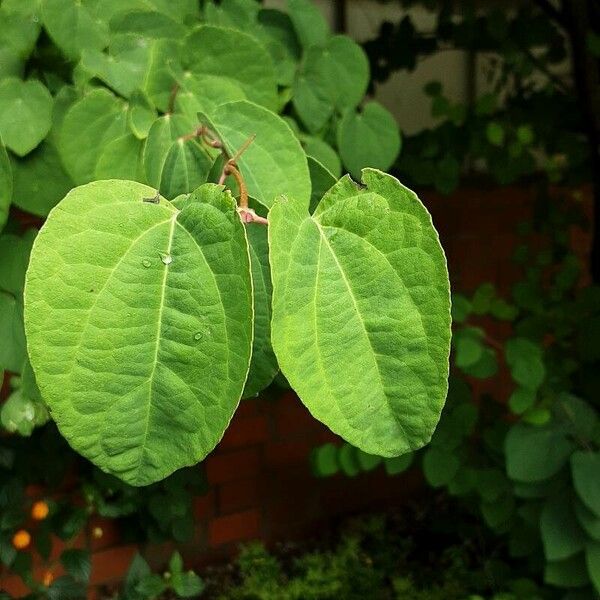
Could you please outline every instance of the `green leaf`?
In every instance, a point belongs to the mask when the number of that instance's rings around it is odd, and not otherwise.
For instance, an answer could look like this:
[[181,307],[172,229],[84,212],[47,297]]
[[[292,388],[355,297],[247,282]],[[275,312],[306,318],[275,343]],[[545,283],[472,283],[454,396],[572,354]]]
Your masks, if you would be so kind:
[[336,179],[332,173],[322,164],[317,160],[309,156],[308,155],[307,159],[311,181],[311,189],[310,212],[313,213],[321,199],[330,188],[336,183]]
[[46,136],[51,128],[52,98],[46,87],[37,80],[24,81],[10,76],[0,82],[0,135],[6,147],[19,156],[24,156],[36,147]]
[[519,387],[510,395],[508,403],[512,412],[516,414],[521,414],[530,409],[534,404],[536,400],[536,395],[534,391],[526,388]]
[[164,592],[168,587],[167,583],[159,574],[150,574],[139,581],[135,587],[136,592],[142,595],[144,599],[152,600]]
[[551,561],[557,561],[566,559],[582,551],[585,547],[586,537],[578,522],[574,512],[570,496],[563,494],[547,500],[542,511],[540,519],[540,530],[546,558]]
[[50,216],[35,243],[27,276],[25,320],[31,361],[41,391],[64,437],[78,451],[102,469],[136,486],[155,482],[180,467],[196,463],[215,447],[229,422],[241,395],[250,363],[252,308],[250,270],[245,234],[232,199],[220,186],[204,185],[195,192],[180,212],[162,198],[159,203],[143,201],[156,195],[153,189],[138,183],[115,180],[97,182],[74,189]]
[[484,348],[478,361],[473,364],[461,368],[466,374],[479,379],[486,379],[491,377],[496,374],[498,370],[498,366],[495,352],[489,348]]
[[524,338],[514,338],[507,341],[505,349],[506,355],[506,361],[510,368],[512,377],[518,384],[527,389],[534,391],[540,387],[544,380],[546,374],[541,346]]
[[357,448],[350,444],[346,443],[338,449],[338,461],[342,472],[349,477],[356,477],[361,471],[357,458]]
[[323,15],[314,3],[309,0],[287,0],[288,11],[299,40],[304,48],[309,48],[315,45],[323,45],[329,36],[329,27]]
[[301,141],[307,156],[315,159],[331,172],[336,179],[341,176],[342,167],[339,156],[331,146],[318,137],[301,135]]
[[3,25],[0,29],[0,47],[8,49],[21,59],[27,59],[35,46],[40,31],[40,27],[37,21],[29,15],[16,13],[9,10],[8,11],[4,4],[0,8],[0,21]]
[[383,459],[382,457],[374,455],[364,452],[361,450],[356,450],[356,456],[359,467],[364,471],[371,471],[378,467],[382,463]]
[[209,113],[215,110],[218,105],[246,99],[246,95],[239,84],[226,78],[212,75],[204,75],[196,76],[187,71],[179,81],[180,89],[177,94],[175,105],[177,111],[185,115],[194,122],[198,121],[198,112]]
[[414,459],[414,453],[407,453],[398,457],[384,458],[384,467],[386,472],[389,476],[393,476],[401,473],[407,470],[411,465]]
[[276,109],[278,103],[275,72],[271,58],[261,44],[255,39],[246,33],[236,30],[208,25],[202,25],[189,34],[184,43],[183,56],[187,68],[195,75],[212,75],[226,78],[239,84],[249,100],[271,109]]
[[148,564],[142,556],[138,553],[136,553],[128,569],[125,581],[125,585],[127,589],[132,588],[143,578],[151,574],[151,570]]
[[256,36],[260,38],[271,55],[274,63],[277,75],[277,83],[282,86],[292,86],[297,66],[301,56],[301,47],[291,19],[289,15],[279,10],[265,8],[258,12],[258,22],[262,27],[255,27],[253,31]]
[[279,369],[271,344],[271,303],[272,287],[268,253],[268,243],[267,228],[253,223],[246,225],[246,233],[249,245],[254,304],[254,330],[251,365],[244,390],[243,397],[251,397],[256,395],[272,382]]
[[110,20],[110,28],[111,34],[115,35],[136,34],[130,37],[139,37],[159,39],[169,38],[176,40],[182,39],[186,35],[187,31],[186,27],[166,13],[159,12],[154,9],[149,10],[145,9],[125,11],[117,12]]
[[328,443],[313,449],[311,456],[311,462],[313,473],[319,477],[328,477],[332,476],[338,472],[340,467],[338,461],[338,449],[333,443]]
[[504,142],[505,138],[505,131],[502,125],[496,121],[492,121],[487,125],[486,132],[486,136],[489,143],[495,146],[502,146]]
[[442,450],[431,446],[425,453],[423,459],[423,472],[428,483],[433,487],[440,487],[448,484],[454,477],[460,468],[460,463],[456,455],[446,450]]
[[50,211],[66,194],[73,187],[73,183],[65,171],[56,148],[45,140],[39,147],[22,159],[13,159],[14,189],[13,203],[23,210],[41,217],[47,216]]
[[137,38],[127,39],[127,44],[117,50],[113,50],[110,54],[96,50],[83,50],[78,68],[81,72],[86,74],[88,79],[97,78],[106,83],[108,87],[124,97],[129,97],[136,89],[141,87],[144,81],[144,76],[147,70],[149,51],[147,44],[140,45]]
[[187,134],[193,133],[195,126],[194,122],[181,115],[171,115],[167,114],[155,121],[149,132],[143,152],[143,164],[146,178],[149,184],[160,190],[161,194],[170,199],[182,194],[189,193],[207,180],[212,161],[208,154],[195,139],[185,139]]
[[0,136],[0,233],[7,221],[11,202],[13,195],[13,175],[7,151]]
[[196,597],[203,592],[205,585],[202,579],[192,571],[185,572],[187,573],[182,573],[173,583],[173,588],[180,598],[187,598]]
[[567,462],[574,448],[573,444],[566,438],[562,430],[551,426],[541,428],[522,424],[517,424],[510,429],[506,438],[505,445],[507,472],[510,478],[519,481],[532,483],[544,481],[557,474]]
[[89,579],[91,571],[91,558],[89,552],[79,549],[67,549],[61,554],[60,559],[61,562],[68,574],[72,576],[74,580],[83,583],[87,583]]
[[483,333],[479,328],[468,327],[456,331],[453,337],[453,341],[456,351],[455,361],[457,366],[462,369],[472,366],[481,360],[484,351],[483,340]]
[[52,39],[69,59],[78,59],[84,49],[101,50],[107,46],[109,34],[106,23],[94,17],[90,8],[91,2],[87,0],[75,2],[71,0],[44,0],[42,16],[44,26]]
[[574,486],[579,497],[586,507],[593,512],[596,516],[600,518],[600,452],[584,451],[577,451],[571,457],[571,468]]
[[468,317],[471,312],[472,308],[471,302],[464,296],[460,294],[452,294],[452,318],[453,322],[458,323],[464,323]]
[[575,513],[579,523],[589,536],[595,540],[600,541],[600,517],[591,511],[580,501],[576,501],[574,507]]
[[67,172],[76,184],[86,183],[93,180],[95,176],[95,168],[102,151],[109,142],[127,133],[127,105],[105,89],[99,88],[88,93],[80,100],[72,105],[65,115],[59,135],[58,144],[58,150]]
[[246,101],[221,104],[210,116],[199,115],[201,122],[207,124],[220,138],[229,154],[233,156],[251,137],[255,136],[252,142],[238,159],[237,164],[245,179],[249,195],[268,208],[272,206],[276,197],[280,195],[289,196],[308,208],[310,200],[311,183],[306,157],[300,143],[284,120],[266,109]]
[[127,133],[106,143],[100,153],[95,169],[95,179],[118,179],[131,180],[145,182],[142,163],[142,156],[143,144],[136,136],[131,133]]
[[157,117],[155,109],[148,97],[142,92],[138,90],[131,95],[129,100],[130,106],[128,117],[128,121],[130,130],[138,139],[143,140],[147,138],[150,129]]
[[361,112],[347,111],[338,126],[337,139],[342,160],[349,172],[355,176],[365,167],[372,167],[384,170],[388,169],[394,162],[400,150],[401,142],[397,124],[391,114],[382,106],[375,102],[369,102],[364,107]]
[[587,543],[586,552],[586,561],[588,573],[596,592],[600,594],[600,542],[596,541],[591,541]]
[[80,600],[86,596],[86,590],[84,585],[76,581],[71,576],[62,576],[53,581],[47,591],[47,596],[48,600]]
[[366,91],[369,78],[369,67],[367,58],[361,47],[348,37],[339,35],[331,37],[324,46],[314,46],[307,51],[302,62],[302,66],[295,79],[293,91],[293,105],[300,118],[310,131],[315,132],[321,130],[335,110],[354,109],[362,99]]
[[0,420],[3,426],[7,431],[12,433],[17,432],[23,436],[30,436],[36,425],[36,416],[35,405],[33,401],[25,396],[19,388],[12,393],[2,405],[0,411]]
[[283,198],[275,203],[269,215],[269,239],[273,286],[272,342],[281,370],[313,415],[353,445],[369,453],[386,457],[399,455],[428,443],[446,398],[450,333],[449,286],[445,261],[431,218],[416,196],[391,176],[366,168],[361,187],[345,176],[326,194],[312,218],[299,203]]
[[575,588],[584,586],[589,584],[589,578],[587,572],[586,564],[583,553],[582,553],[561,561],[551,561],[546,563],[544,574],[544,581],[549,584],[563,588]]

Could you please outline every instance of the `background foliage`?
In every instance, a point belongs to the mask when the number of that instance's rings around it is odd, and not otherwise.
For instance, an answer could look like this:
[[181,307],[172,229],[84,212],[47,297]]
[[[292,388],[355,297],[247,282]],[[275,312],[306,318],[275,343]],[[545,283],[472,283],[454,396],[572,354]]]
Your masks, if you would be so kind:
[[[199,470],[182,471],[141,492],[103,474],[73,454],[59,437],[40,398],[27,360],[22,323],[23,278],[35,231],[21,226],[46,215],[72,186],[100,177],[129,177],[148,182],[170,196],[192,189],[209,164],[195,141],[176,142],[191,129],[190,115],[213,107],[216,96],[233,100],[248,98],[283,115],[308,155],[313,187],[323,193],[344,169],[356,175],[363,166],[390,167],[408,186],[432,186],[444,194],[455,190],[469,176],[503,185],[532,180],[539,191],[535,222],[518,225],[527,241],[535,231],[536,244],[525,243],[514,252],[523,274],[507,298],[499,297],[492,284],[484,282],[474,293],[454,296],[454,374],[446,410],[430,447],[417,456],[383,460],[347,446],[324,446],[313,453],[313,466],[320,476],[341,471],[351,476],[380,467],[393,476],[413,465],[422,470],[429,485],[464,504],[491,533],[499,553],[516,575],[535,581],[518,598],[591,598],[600,588],[600,428],[598,418],[600,382],[600,290],[586,278],[588,267],[570,250],[569,227],[587,227],[575,187],[590,180],[595,157],[590,140],[590,120],[573,65],[582,49],[572,54],[573,17],[563,6],[557,15],[542,1],[513,10],[453,8],[450,2],[402,2],[433,7],[438,15],[435,32],[420,32],[410,17],[383,25],[378,36],[361,48],[346,37],[332,35],[317,9],[309,1],[289,0],[287,13],[263,8],[251,1],[195,2],[128,1],[2,0],[0,14],[0,132],[5,146],[0,150],[0,330],[0,367],[8,373],[10,394],[1,411],[2,425],[13,434],[0,439],[0,560],[34,586],[41,597],[62,597],[68,587],[76,598],[85,584],[87,553],[64,557],[69,576],[46,585],[32,580],[29,554],[15,549],[13,536],[29,522],[33,500],[28,484],[45,484],[44,497],[60,486],[69,470],[76,470],[82,503],[62,494],[49,503],[49,516],[35,524],[33,541],[42,555],[49,556],[49,532],[73,540],[93,513],[118,519],[125,535],[138,540],[185,540],[190,530],[191,498],[206,488]],[[487,90],[463,104],[451,101],[438,81],[425,87],[437,125],[401,141],[390,114],[372,99],[361,104],[364,94],[398,70],[413,70],[420,59],[449,47],[489,57]],[[210,42],[189,36],[181,53],[177,43],[200,18],[210,27],[228,27],[232,45],[254,69],[240,68],[240,55],[217,56]],[[515,386],[510,397],[474,399],[473,379],[500,378],[507,370]],[[593,61],[600,54],[594,16],[581,36]],[[497,340],[490,334],[493,319],[510,323],[510,337]],[[136,592],[150,598],[166,583],[159,576]],[[144,147],[155,147],[158,160],[144,159]],[[470,536],[469,523],[447,520]],[[165,131],[166,113],[173,113],[173,128]],[[132,576],[130,583],[151,575],[138,565],[141,575]]]

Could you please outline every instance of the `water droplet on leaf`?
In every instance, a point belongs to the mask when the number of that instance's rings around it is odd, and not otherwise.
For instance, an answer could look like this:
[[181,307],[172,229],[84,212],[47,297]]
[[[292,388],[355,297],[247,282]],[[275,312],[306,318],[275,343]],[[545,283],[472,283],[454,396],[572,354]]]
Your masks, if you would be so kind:
[[166,265],[168,265],[172,263],[172,256],[167,254],[161,254],[160,257],[161,257],[161,261]]
[[143,266],[147,268],[149,268],[151,265],[151,261],[147,259],[144,259],[142,262]]

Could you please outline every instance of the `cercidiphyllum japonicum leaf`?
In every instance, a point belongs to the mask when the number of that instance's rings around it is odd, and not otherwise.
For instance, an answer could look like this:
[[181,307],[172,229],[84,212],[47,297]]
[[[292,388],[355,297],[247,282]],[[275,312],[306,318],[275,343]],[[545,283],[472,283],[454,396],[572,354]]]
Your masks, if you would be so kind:
[[107,23],[99,18],[94,14],[95,4],[89,0],[81,0],[77,2],[70,0],[45,0],[42,4],[42,14],[43,24],[49,35],[56,44],[69,59],[78,59],[84,49],[101,50],[108,45],[109,37],[109,31]]
[[66,194],[73,186],[72,182],[63,167],[56,149],[50,142],[44,141],[39,147],[22,159],[13,158],[12,163],[14,185],[13,204],[25,211],[44,218],[49,212]]
[[246,99],[246,96],[239,84],[232,80],[221,77],[209,75],[195,75],[186,71],[178,81],[179,87],[175,101],[176,110],[195,122],[199,112],[211,113],[218,105]]
[[360,113],[349,109],[338,124],[337,135],[337,141],[343,163],[352,175],[357,176],[362,168],[371,167],[386,170],[392,165],[400,152],[401,140],[397,124],[393,116],[382,106],[376,102],[368,102]]
[[329,36],[329,26],[327,22],[317,6],[310,0],[287,0],[287,4],[289,15],[297,34],[299,40],[304,48],[308,48],[314,45],[323,45]]
[[0,81],[0,134],[6,147],[19,156],[24,156],[36,147],[45,137],[51,128],[52,98],[46,87],[41,82],[32,79],[25,81],[14,77],[10,77]]
[[117,180],[95,182],[74,189],[50,214],[35,243],[27,275],[25,319],[30,358],[41,393],[61,431],[72,447],[103,469],[134,485],[145,485],[163,478],[174,470],[201,460],[218,443],[239,401],[248,372],[252,340],[252,294],[248,249],[245,233],[231,195],[220,186],[208,184],[195,191],[180,211],[162,198],[158,204],[143,200],[156,196],[153,189],[139,183]]
[[312,47],[305,54],[301,68],[298,72],[294,84],[292,101],[295,109],[302,121],[311,132],[316,132],[322,129],[335,110],[351,109],[358,105],[366,91],[369,78],[369,69],[367,57],[361,47],[346,36],[333,36],[324,46]]
[[278,364],[271,345],[271,303],[272,287],[268,251],[268,242],[267,227],[251,223],[246,226],[246,232],[249,244],[251,264],[254,302],[254,329],[252,358],[249,372],[244,391],[243,397],[251,397],[256,395],[272,382],[279,369]]
[[205,149],[194,139],[185,139],[186,135],[194,131],[198,125],[183,115],[175,114],[171,115],[167,114],[155,121],[150,130],[143,151],[143,166],[147,182],[158,190],[165,196],[171,199],[181,194],[188,193],[206,181],[213,161]]
[[104,88],[98,88],[88,93],[81,99],[73,104],[65,115],[58,136],[58,151],[67,172],[77,185],[89,182],[95,179],[95,169],[99,158],[105,146],[111,141],[127,133],[127,119],[128,105]]
[[271,58],[260,42],[246,33],[237,30],[209,25],[203,25],[192,31],[185,40],[182,54],[185,67],[196,75],[211,75],[226,78],[239,84],[249,100],[274,110],[278,104],[275,70]]
[[292,199],[278,198],[269,214],[269,237],[273,292],[272,344],[282,372],[311,413],[350,443],[371,454],[390,457],[416,449],[428,442],[439,418],[446,397],[450,340],[450,297],[446,261],[430,216],[415,194],[391,176],[372,169],[364,169],[362,187],[345,176],[324,197],[311,218],[305,207]]
[[320,162],[310,156],[307,156],[308,165],[311,179],[312,191],[311,190],[310,212],[313,213],[324,194],[336,183],[336,179],[332,173]]
[[237,160],[238,167],[245,179],[249,195],[265,207],[270,208],[276,197],[283,194],[293,198],[308,209],[311,192],[311,183],[306,156],[298,140],[286,122],[280,117],[267,109],[247,101],[240,101],[220,105],[210,115],[198,114],[199,121],[210,127],[224,144],[229,155],[233,156],[252,135],[256,137]]
[[8,154],[0,137],[0,233],[2,230],[7,220],[13,193],[13,176]]
[[23,324],[23,302],[22,297],[26,270],[33,240],[37,232],[33,230],[29,230],[21,237],[9,234],[0,235],[0,288],[0,370],[8,370],[16,373],[20,372],[27,355],[26,348],[25,334]]

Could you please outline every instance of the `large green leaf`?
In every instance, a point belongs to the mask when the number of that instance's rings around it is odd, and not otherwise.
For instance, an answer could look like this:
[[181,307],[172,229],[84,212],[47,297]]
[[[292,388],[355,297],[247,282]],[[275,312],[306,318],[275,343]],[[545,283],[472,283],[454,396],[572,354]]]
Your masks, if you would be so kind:
[[46,87],[37,80],[23,81],[17,78],[10,77],[3,80],[0,84],[0,133],[5,145],[17,155],[24,156],[36,147],[45,137],[51,128],[52,98]]
[[310,200],[311,185],[306,156],[299,142],[286,122],[277,115],[266,109],[248,101],[239,101],[218,106],[210,115],[199,115],[202,122],[209,125],[223,142],[229,154],[233,156],[253,135],[255,138],[236,163],[245,179],[249,194],[264,206],[270,209],[276,197],[282,194],[287,195],[308,208]]
[[332,173],[320,162],[310,156],[307,157],[312,186],[310,206],[310,212],[313,213],[321,199],[330,188],[336,183],[336,179]]
[[540,427],[531,426],[524,424],[517,424],[510,429],[505,441],[506,464],[508,476],[517,481],[532,483],[544,481],[557,474],[568,461],[574,447],[571,441],[567,439],[563,430],[554,426]]
[[17,159],[13,160],[14,185],[14,192],[13,203],[24,211],[40,216],[45,217],[49,212],[66,194],[73,186],[71,179],[64,170],[57,151],[53,145],[45,141],[41,145],[23,159]]
[[92,91],[71,106],[65,115],[59,134],[58,149],[63,163],[68,173],[76,184],[86,183],[95,179],[95,170],[97,162],[105,146],[111,141],[127,133],[127,113],[128,107],[126,103],[118,99],[106,89],[99,88]]
[[142,163],[142,155],[143,143],[132,133],[128,133],[109,142],[103,147],[95,168],[95,179],[121,179],[145,182]]
[[109,36],[108,26],[105,22],[95,17],[93,13],[93,3],[88,0],[43,0],[43,23],[51,38],[67,57],[73,59],[78,59],[84,49],[101,50],[108,44]]
[[0,233],[7,221],[10,206],[13,195],[13,176],[8,154],[0,137]]
[[261,44],[249,35],[237,30],[209,25],[204,25],[194,30],[185,40],[183,55],[186,66],[195,75],[212,75],[227,78],[239,84],[249,100],[273,109],[277,108],[277,92],[275,72],[272,59]]
[[398,127],[392,115],[382,106],[376,102],[368,102],[360,112],[348,110],[338,125],[337,136],[337,141],[344,164],[352,175],[359,173],[362,168],[371,167],[386,170],[391,166],[398,155],[401,145],[401,140]]
[[369,77],[369,69],[367,57],[361,47],[346,36],[334,36],[323,46],[310,48],[304,57],[301,69],[296,76],[293,99],[294,107],[301,119],[310,131],[318,131],[324,126],[335,109],[355,108],[366,93]]
[[180,211],[163,199],[153,203],[154,189],[138,183],[117,180],[96,182],[74,189],[50,215],[33,248],[25,292],[25,317],[30,357],[40,390],[64,436],[75,449],[105,470],[137,486],[159,480],[178,468],[201,460],[220,439],[238,403],[247,376],[252,342],[252,303],[250,268],[245,234],[232,199],[220,186],[208,185],[199,188]]
[[305,206],[287,198],[278,199],[269,213],[269,237],[273,284],[272,343],[282,371],[314,416],[352,444],[369,453],[390,457],[421,447],[430,440],[446,397],[450,338],[450,300],[446,262],[430,216],[415,194],[394,178],[375,170],[365,169],[362,187],[345,176],[326,195],[311,218]]
[[571,457],[571,469],[573,477],[574,486],[580,499],[586,506],[590,510],[600,519],[600,452],[584,451],[575,452]]
[[272,288],[268,252],[268,244],[267,227],[251,223],[246,226],[246,231],[249,243],[254,300],[254,332],[252,358],[249,373],[244,392],[244,397],[252,397],[268,386],[273,380],[278,371],[278,365],[271,344],[271,302]]

